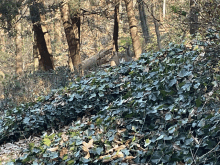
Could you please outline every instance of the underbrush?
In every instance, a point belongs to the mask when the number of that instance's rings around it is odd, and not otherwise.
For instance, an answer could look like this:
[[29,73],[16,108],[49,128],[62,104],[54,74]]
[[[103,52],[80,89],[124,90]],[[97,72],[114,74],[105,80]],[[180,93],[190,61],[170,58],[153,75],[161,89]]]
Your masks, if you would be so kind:
[[[220,162],[219,153],[220,124],[219,103],[219,83],[220,77],[217,72],[213,69],[213,54],[203,52],[199,49],[193,50],[186,49],[184,45],[169,44],[169,48],[160,52],[143,54],[139,60],[134,62],[124,63],[115,68],[109,68],[104,71],[93,73],[70,84],[69,86],[55,90],[48,95],[43,97],[34,104],[23,104],[13,109],[7,110],[1,118],[0,123],[0,143],[10,140],[15,140],[19,137],[26,137],[30,135],[39,135],[44,131],[63,129],[57,132],[45,133],[41,136],[43,140],[40,145],[30,144],[23,157],[13,160],[14,164],[124,164],[140,163],[159,164],[217,164]],[[64,130],[63,126],[69,124]]]
[[1,86],[0,91],[3,95],[3,97],[0,101],[0,111],[8,108],[12,108],[26,102],[36,102],[42,95],[46,95],[50,93],[52,89],[58,89],[66,86],[70,83],[69,82],[73,81],[73,75],[69,69],[65,67],[60,67],[53,71],[44,72],[46,71],[36,71],[33,73],[25,73],[23,76],[19,77],[9,77],[8,75],[6,79],[2,81],[2,88]]

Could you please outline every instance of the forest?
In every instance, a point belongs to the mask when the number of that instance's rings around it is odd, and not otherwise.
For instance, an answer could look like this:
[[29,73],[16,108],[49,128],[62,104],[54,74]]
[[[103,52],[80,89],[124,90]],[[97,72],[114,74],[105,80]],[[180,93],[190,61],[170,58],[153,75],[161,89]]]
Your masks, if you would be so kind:
[[109,164],[128,165],[133,164],[164,165],[215,165],[220,164],[220,0],[215,0],[0,0],[0,165],[77,165],[84,164],[93,165]]

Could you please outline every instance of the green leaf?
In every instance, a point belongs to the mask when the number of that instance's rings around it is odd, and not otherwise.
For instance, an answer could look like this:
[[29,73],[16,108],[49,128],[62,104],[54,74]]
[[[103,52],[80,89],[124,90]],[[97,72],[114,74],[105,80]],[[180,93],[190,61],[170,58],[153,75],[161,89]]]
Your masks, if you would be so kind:
[[95,150],[98,155],[101,155],[102,151],[103,153],[103,148],[101,147],[97,147]]
[[147,147],[151,142],[151,140],[147,139],[145,141],[145,145],[143,146]]
[[163,152],[161,151],[155,151],[152,156],[151,159],[152,163],[158,164],[160,161],[163,155]]
[[202,103],[201,99],[199,98],[197,98],[196,101],[196,107],[200,107]]
[[172,114],[170,113],[166,113],[165,118],[165,120],[171,120],[172,118]]
[[44,138],[43,141],[44,144],[48,146],[50,146],[51,142],[52,141],[48,138]]

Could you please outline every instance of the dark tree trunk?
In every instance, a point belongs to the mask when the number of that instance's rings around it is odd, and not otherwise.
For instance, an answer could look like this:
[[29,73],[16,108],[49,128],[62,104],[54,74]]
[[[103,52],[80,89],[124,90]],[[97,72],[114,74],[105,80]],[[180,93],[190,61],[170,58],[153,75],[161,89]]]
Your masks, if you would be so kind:
[[151,10],[153,17],[153,21],[155,26],[155,30],[157,38],[157,42],[159,50],[162,49],[161,42],[161,38],[159,28],[160,24],[159,24],[157,19],[155,17],[155,9],[154,5],[151,6]]
[[39,51],[41,57],[39,61],[39,67],[41,67],[45,70],[47,71],[48,70],[53,70],[53,64],[51,58],[51,56],[48,51],[46,43],[44,36],[44,34],[42,30],[41,25],[37,24],[34,24],[33,27],[34,33],[36,33],[37,45],[37,47]]
[[139,14],[141,22],[141,26],[143,35],[145,40],[145,44],[149,43],[150,41],[149,31],[147,23],[147,18],[145,13],[143,0],[138,0],[138,4]]
[[[30,12],[33,25],[33,30],[35,34],[35,39],[37,47],[38,50],[41,58],[40,57],[39,64],[39,68],[40,68],[46,71],[48,70],[52,70],[54,69],[53,66],[52,56],[48,51],[46,43],[44,34],[42,30],[42,28],[40,22],[41,21],[40,16],[39,8],[42,7],[41,4],[34,2],[33,5],[30,6]],[[35,56],[37,56],[36,53],[35,51]]]
[[114,48],[113,50],[117,52],[118,52],[118,43],[119,29],[119,1],[117,0],[115,0],[116,5],[114,11],[114,25],[113,40],[113,44]]

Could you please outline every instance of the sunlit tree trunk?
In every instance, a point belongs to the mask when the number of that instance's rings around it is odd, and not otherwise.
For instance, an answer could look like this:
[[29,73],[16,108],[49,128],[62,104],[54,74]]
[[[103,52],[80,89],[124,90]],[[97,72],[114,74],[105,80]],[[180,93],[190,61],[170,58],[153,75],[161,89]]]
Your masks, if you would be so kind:
[[56,43],[55,52],[57,54],[61,53],[60,52],[61,40],[62,36],[61,29],[61,25],[60,21],[61,15],[60,17],[60,12],[61,11],[57,10],[55,12],[55,17],[56,19],[54,23],[54,29],[55,33],[54,38]]
[[150,42],[150,38],[149,33],[147,22],[147,17],[145,13],[143,0],[138,0],[139,18],[140,17],[142,32],[144,37],[145,43],[146,44]]
[[61,17],[63,24],[69,48],[69,53],[70,51],[69,58],[69,65],[71,69],[72,70],[76,70],[78,73],[79,69],[79,64],[81,63],[80,52],[80,17],[77,10],[75,13],[70,16],[70,12],[68,2],[63,2],[60,7],[61,13]]
[[0,29],[0,51],[5,52],[5,37],[4,30],[2,29]]
[[166,0],[163,0],[163,18],[165,18],[166,14]]
[[[42,31],[43,31],[46,44],[48,52],[48,53],[52,55],[52,52],[51,39],[49,32],[49,30],[48,26],[46,22],[46,16],[45,7],[44,7],[40,8],[40,13],[41,25]],[[45,0],[40,0],[39,2],[44,6],[45,6]],[[52,56],[51,57],[52,59]]]
[[136,61],[138,59],[139,59],[140,56],[142,52],[142,49],[139,36],[138,34],[137,21],[135,17],[134,11],[133,8],[133,0],[124,0],[126,7],[127,13],[129,24],[131,37],[132,39],[132,43],[135,56]]
[[[15,37],[16,53],[15,51],[16,57],[16,75],[19,76],[21,75],[23,71],[22,58],[22,30],[21,23],[22,22],[18,21],[15,26],[16,35]],[[21,16],[17,16],[18,19]]]
[[37,35],[35,31],[34,34],[33,46],[33,50],[34,64],[34,69],[35,71],[39,69],[39,53],[37,45]]

